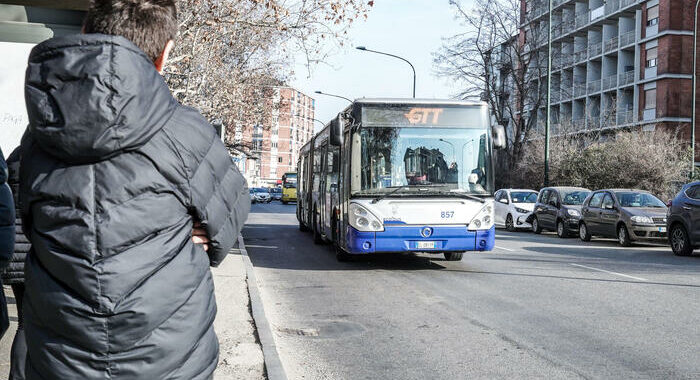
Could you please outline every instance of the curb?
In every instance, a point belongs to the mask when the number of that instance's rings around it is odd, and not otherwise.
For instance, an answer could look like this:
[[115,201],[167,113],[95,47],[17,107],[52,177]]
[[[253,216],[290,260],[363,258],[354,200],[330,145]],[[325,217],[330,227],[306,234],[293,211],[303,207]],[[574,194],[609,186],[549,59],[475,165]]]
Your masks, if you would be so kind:
[[265,315],[263,306],[254,272],[253,267],[244,244],[244,240],[241,234],[238,239],[239,243],[239,249],[244,259],[247,277],[247,285],[253,317],[262,349],[267,378],[270,380],[288,380],[285,371],[278,354],[270,325]]

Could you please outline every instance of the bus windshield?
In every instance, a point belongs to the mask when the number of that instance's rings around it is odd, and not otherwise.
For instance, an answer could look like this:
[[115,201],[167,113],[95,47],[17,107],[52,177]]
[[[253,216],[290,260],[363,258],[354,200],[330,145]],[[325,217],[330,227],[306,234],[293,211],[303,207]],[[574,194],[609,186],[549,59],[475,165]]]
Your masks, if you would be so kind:
[[297,174],[295,173],[288,173],[283,176],[282,182],[283,180],[283,187],[286,188],[296,188],[297,184]]
[[397,187],[407,187],[401,194],[419,192],[425,192],[425,188],[421,189],[420,185],[430,185],[430,191],[467,193],[481,195],[486,195],[492,193],[491,169],[486,128],[448,128],[413,126],[388,126],[386,127],[364,127],[359,129],[360,167],[354,166],[352,170],[359,171],[360,181],[360,188],[353,189],[356,194],[379,194],[388,192]]

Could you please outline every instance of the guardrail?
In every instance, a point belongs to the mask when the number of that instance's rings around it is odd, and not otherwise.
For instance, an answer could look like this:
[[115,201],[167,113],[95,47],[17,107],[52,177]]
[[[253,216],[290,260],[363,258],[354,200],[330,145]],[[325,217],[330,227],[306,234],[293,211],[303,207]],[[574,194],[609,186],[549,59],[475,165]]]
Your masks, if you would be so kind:
[[617,75],[612,75],[602,79],[602,88],[605,90],[612,88],[614,88],[617,84]]
[[622,86],[630,84],[634,82],[634,71],[627,71],[629,72],[622,73],[618,75],[619,79],[619,86]]
[[624,47],[635,42],[636,38],[635,33],[635,31],[630,31],[624,33],[620,35],[619,40],[619,45],[620,47]]
[[601,80],[594,80],[587,83],[587,91],[589,94],[599,92],[601,89]]
[[576,97],[585,96],[586,94],[586,87],[587,89],[586,83],[576,83],[574,86],[574,96]]
[[605,42],[605,52],[609,52],[618,48],[618,42],[619,40],[617,36]]

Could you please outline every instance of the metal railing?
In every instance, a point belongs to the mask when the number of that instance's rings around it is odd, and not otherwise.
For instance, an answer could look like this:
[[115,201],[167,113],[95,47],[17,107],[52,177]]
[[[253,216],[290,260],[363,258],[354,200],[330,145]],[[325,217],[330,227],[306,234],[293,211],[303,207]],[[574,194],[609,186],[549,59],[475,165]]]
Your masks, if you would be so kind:
[[617,83],[617,75],[612,75],[602,79],[602,86],[603,90],[605,90],[616,87]]
[[636,0],[620,0],[620,8],[623,9],[627,7],[636,3],[638,1]]
[[576,83],[574,86],[574,96],[576,97],[585,96],[586,94],[586,87],[587,89],[586,83]]
[[624,47],[635,42],[635,32],[634,30],[632,31],[626,32],[620,35],[619,40],[619,45],[620,47]]
[[561,88],[559,92],[560,101],[566,101],[571,100],[572,96],[572,92],[573,92],[571,88]]
[[601,89],[601,81],[599,78],[598,80],[594,80],[587,83],[587,91],[589,94],[599,92]]
[[562,63],[564,67],[572,65],[574,63],[573,60],[573,56],[570,54],[565,54],[562,58]]
[[589,58],[592,57],[602,54],[602,43],[598,42],[599,43],[595,43],[588,46],[588,54]]
[[622,73],[618,75],[619,79],[619,86],[623,86],[634,82],[634,71],[627,71],[629,72]]
[[584,12],[586,13],[580,14],[575,16],[575,25],[577,29],[587,25],[589,23],[590,19],[590,13],[588,12]]
[[608,0],[605,4],[605,15],[609,15],[617,11],[620,7],[620,1],[618,0]]
[[619,40],[617,36],[611,39],[606,41],[605,44],[605,52],[609,52],[618,48],[618,42]]
[[634,113],[631,109],[626,111],[619,112],[617,113],[618,119],[617,117],[618,125],[622,125],[627,124],[634,122]]
[[580,51],[574,52],[574,54],[573,56],[576,63],[584,61],[587,59],[587,51],[585,50]]

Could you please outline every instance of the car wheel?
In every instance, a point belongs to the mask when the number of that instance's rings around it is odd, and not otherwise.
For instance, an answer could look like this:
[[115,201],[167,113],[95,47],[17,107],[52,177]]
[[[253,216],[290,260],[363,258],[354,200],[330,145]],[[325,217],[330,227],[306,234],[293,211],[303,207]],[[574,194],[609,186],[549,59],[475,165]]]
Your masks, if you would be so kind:
[[587,228],[586,224],[582,222],[579,227],[579,236],[582,241],[586,242],[591,240],[591,236]]
[[445,251],[444,256],[447,261],[461,261],[463,257],[463,252],[446,252]]
[[693,252],[693,248],[690,243],[687,232],[683,226],[679,225],[675,225],[671,230],[671,246],[674,254],[678,256],[690,256]]
[[323,240],[321,234],[319,230],[318,221],[318,217],[317,212],[313,212],[313,223],[312,227],[313,233],[313,243],[319,245],[323,243]]
[[539,224],[538,218],[535,216],[532,221],[532,229],[533,233],[538,234],[542,233],[542,229],[540,225]]
[[558,220],[560,221],[557,221],[557,235],[561,238],[568,238],[569,236],[567,229],[566,229],[562,220]]
[[510,214],[508,214],[506,218],[505,224],[506,226],[507,231],[513,232],[514,230],[515,232],[515,228],[512,215]]
[[628,247],[632,245],[628,231],[625,225],[620,225],[618,228],[618,240],[621,246]]

